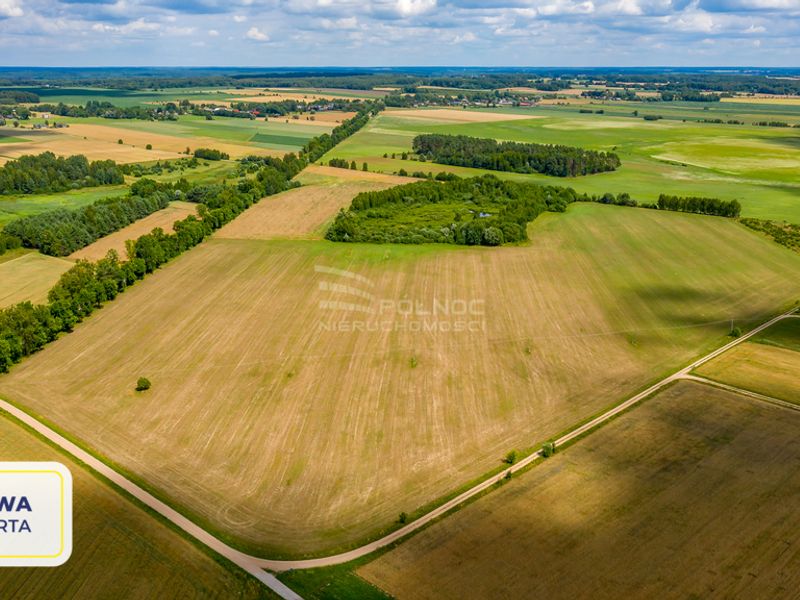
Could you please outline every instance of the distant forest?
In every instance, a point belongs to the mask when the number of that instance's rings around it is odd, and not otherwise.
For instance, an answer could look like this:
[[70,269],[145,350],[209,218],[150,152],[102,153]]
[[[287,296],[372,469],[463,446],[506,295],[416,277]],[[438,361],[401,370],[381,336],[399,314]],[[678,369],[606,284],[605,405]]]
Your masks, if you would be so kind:
[[454,135],[427,134],[415,137],[413,141],[413,150],[421,160],[431,161],[442,164],[521,173],[538,173],[560,177],[572,177],[616,170],[621,164],[618,156],[614,153],[589,150],[568,146],[510,142],[498,142],[493,139]]

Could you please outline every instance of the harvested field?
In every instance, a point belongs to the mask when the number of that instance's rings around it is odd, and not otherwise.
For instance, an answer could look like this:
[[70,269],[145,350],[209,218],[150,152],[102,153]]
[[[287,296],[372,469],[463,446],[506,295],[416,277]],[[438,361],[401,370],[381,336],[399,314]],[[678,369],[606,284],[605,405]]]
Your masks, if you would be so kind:
[[797,438],[800,415],[706,386],[681,382],[477,502],[430,527],[357,572],[398,599],[517,598],[776,598],[793,596],[800,587],[800,556],[795,535],[800,526],[800,445]]
[[[401,511],[410,512],[493,468],[510,449],[532,447],[724,340],[732,315],[743,322],[759,321],[800,293],[800,258],[726,219],[584,204],[571,207],[567,213],[542,215],[533,225],[531,245],[501,249],[331,244],[326,242],[213,239],[181,256],[0,379],[0,393],[50,419],[250,549],[283,555],[319,552],[350,544],[390,525]],[[132,388],[140,375],[154,382],[147,395],[136,395]],[[454,307],[451,314],[426,315],[434,304]],[[404,302],[418,303],[410,315]]]
[[74,535],[72,556],[66,564],[57,568],[0,568],[0,597],[9,598],[46,600],[67,598],[96,599],[106,598],[147,599],[158,597],[205,599],[213,597],[262,598],[260,586],[240,573],[230,571],[185,539],[119,494],[79,465],[0,413],[0,461],[57,461],[66,465],[73,475],[74,511]]
[[337,111],[324,111],[315,113],[315,122],[330,123],[332,122],[336,123],[340,123],[343,121],[354,117],[357,113],[350,111],[351,112]]
[[[88,135],[92,131],[80,132],[80,128],[104,126],[75,125],[69,128],[44,131],[24,131],[28,142],[7,143],[0,146],[0,164],[27,154],[38,154],[46,151],[50,151],[60,156],[83,154],[90,160],[112,159],[120,163],[127,163],[177,158],[181,156],[173,149],[164,147],[160,148],[154,143],[154,150],[146,150],[145,145],[152,142],[143,142],[139,148],[129,145],[131,139],[127,139],[127,144],[117,144],[117,140],[121,138],[130,138],[128,132],[110,127],[103,128],[110,131],[105,137],[113,137],[113,141]],[[185,141],[181,150],[186,147]]]
[[[191,138],[162,134],[148,131],[102,125],[88,124],[74,124],[64,131],[69,131],[71,136],[86,136],[89,142],[107,142],[110,147],[115,145],[121,148],[131,145],[142,152],[144,157],[137,159],[140,161],[167,158],[157,153],[162,152],[170,153],[169,158],[176,158],[182,156],[188,146],[192,150],[202,147],[210,147],[227,153],[233,158],[238,158],[250,154],[283,155],[279,152],[249,145],[227,142],[218,138],[197,136]],[[152,144],[153,150],[143,150],[147,144]],[[119,139],[124,140],[122,145],[116,144]]]
[[388,109],[384,114],[389,117],[398,117],[411,120],[426,120],[440,121],[446,123],[471,123],[505,121],[534,119],[543,117],[534,115],[492,112],[487,110],[443,109]]
[[46,301],[48,291],[58,280],[63,273],[73,266],[72,262],[62,259],[48,256],[35,252],[28,252],[14,259],[0,263],[0,308],[26,301],[34,303],[42,303]]
[[150,215],[75,252],[67,258],[74,260],[85,259],[94,261],[103,258],[111,249],[116,250],[121,258],[126,259],[126,241],[135,239],[142,235],[149,233],[155,228],[159,227],[169,234],[173,231],[173,223],[197,212],[197,204],[177,201],[171,202],[168,207]]
[[710,379],[784,400],[800,404],[800,352],[771,345],[748,342],[736,347],[697,369],[697,374]]
[[401,185],[411,183],[418,180],[413,178],[382,173],[348,169],[312,164],[307,167],[297,178],[302,181],[318,176],[335,181],[358,181],[391,184],[392,185]]
[[393,183],[355,179],[350,181],[325,185],[313,185],[300,187],[265,199],[219,231],[216,236],[221,238],[238,239],[255,239],[300,238],[321,239],[324,235],[324,228],[334,217],[339,209],[348,207],[355,196],[360,192],[381,190],[392,186]]

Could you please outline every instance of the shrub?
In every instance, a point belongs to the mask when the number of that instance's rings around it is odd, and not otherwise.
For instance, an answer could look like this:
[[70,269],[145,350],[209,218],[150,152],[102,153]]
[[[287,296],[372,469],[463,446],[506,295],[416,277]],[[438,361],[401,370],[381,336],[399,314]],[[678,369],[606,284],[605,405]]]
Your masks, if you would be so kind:
[[137,381],[136,387],[136,391],[144,391],[150,389],[151,385],[150,380],[144,377],[140,377]]
[[503,462],[507,464],[512,465],[517,461],[518,455],[517,451],[515,450],[511,450],[513,451],[508,452],[506,456],[504,457]]
[[555,443],[551,442],[547,442],[549,443],[544,444],[541,450],[541,454],[543,458],[548,458],[552,456],[556,452],[556,448]]

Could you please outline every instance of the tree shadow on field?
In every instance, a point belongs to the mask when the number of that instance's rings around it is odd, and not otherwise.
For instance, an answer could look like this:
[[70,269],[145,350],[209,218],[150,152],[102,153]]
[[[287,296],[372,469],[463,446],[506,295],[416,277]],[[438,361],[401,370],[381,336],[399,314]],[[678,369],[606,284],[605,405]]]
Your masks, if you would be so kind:
[[761,140],[767,143],[781,146],[785,146],[800,151],[800,136],[772,137],[763,136],[759,138]]
[[[749,303],[731,303],[731,292],[722,290],[718,291],[701,290],[685,285],[658,284],[629,288],[620,299],[619,305],[632,314],[640,313],[643,309],[654,318],[648,319],[654,331],[671,328],[693,330],[705,330],[707,335],[723,335],[729,331],[731,321],[736,325],[747,327],[761,322],[768,316],[763,313],[763,307]],[[641,347],[662,345],[665,340],[661,335],[648,335],[635,335],[635,345]]]

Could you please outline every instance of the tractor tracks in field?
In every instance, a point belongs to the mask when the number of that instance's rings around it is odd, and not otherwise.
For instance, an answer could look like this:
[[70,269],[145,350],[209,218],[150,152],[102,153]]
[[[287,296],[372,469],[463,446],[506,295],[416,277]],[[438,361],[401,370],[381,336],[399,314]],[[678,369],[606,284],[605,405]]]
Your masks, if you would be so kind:
[[[35,417],[0,398],[0,408],[8,413],[104,477],[190,536],[251,574],[281,597],[290,600],[302,600],[300,596],[280,581],[272,572],[333,566],[361,558],[405,538],[500,483],[509,475],[521,471],[543,457],[542,450],[530,454],[497,474],[493,475],[464,491],[399,529],[352,550],[324,557],[294,560],[280,560],[261,558],[237,550],[156,497],[123,474],[78,446]],[[799,406],[774,398],[692,375],[691,371],[710,361],[784,319],[798,317],[794,308],[779,315],[684,367],[624,401],[554,440],[556,447],[564,446],[591,432],[632,407],[677,381],[687,380],[735,392],[751,398],[794,410],[800,410]]]

